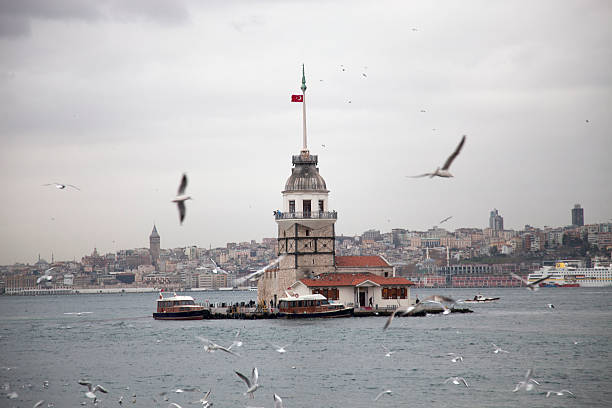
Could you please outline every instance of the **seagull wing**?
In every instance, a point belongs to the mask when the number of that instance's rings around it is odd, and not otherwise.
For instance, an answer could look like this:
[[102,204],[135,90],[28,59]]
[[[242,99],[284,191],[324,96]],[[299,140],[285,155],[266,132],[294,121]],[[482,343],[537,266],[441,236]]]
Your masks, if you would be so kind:
[[186,212],[186,208],[184,203],[183,201],[179,201],[177,204],[179,212],[179,217],[181,225],[185,217]]
[[211,394],[211,390],[209,390],[203,397],[201,400],[202,401],[207,401]]
[[397,309],[392,312],[392,313],[388,318],[383,328],[383,331],[387,329],[391,323],[396,314],[399,310],[400,309]]
[[464,144],[466,139],[466,135],[463,135],[461,140],[459,144],[455,150],[447,159],[442,168],[442,170],[448,170],[448,169],[451,165],[453,161],[457,156],[460,152]]
[[187,185],[187,178],[186,174],[183,174],[180,185],[178,190],[178,194],[176,195],[183,195]]
[[252,380],[253,384],[258,384],[258,371],[256,367],[252,369]]
[[283,406],[282,399],[276,394],[275,393],[273,398],[274,400],[274,408],[283,408]]
[[171,403],[168,405],[176,408],[182,408],[181,406],[175,403]]
[[234,352],[228,348],[221,346],[217,346],[218,349],[233,355],[238,356],[240,355]]
[[440,224],[445,222],[452,218],[452,216],[450,216],[444,219],[439,222]]
[[237,375],[246,383],[247,387],[247,388],[251,388],[251,382],[246,376],[241,373],[237,371],[235,371],[236,375]]
[[78,187],[74,185],[69,184],[65,185],[68,186],[80,191],[81,189]]
[[431,176],[435,173],[424,173],[424,174],[412,176],[407,176],[405,177],[415,178],[419,178],[424,177]]
[[457,302],[453,299],[449,297],[440,295],[433,295],[424,299],[424,301],[432,301],[442,303],[442,302],[446,303],[450,303],[453,304]]
[[544,277],[537,280],[533,282],[528,283],[528,285],[533,286],[534,286],[550,278],[550,275],[548,275]]
[[466,381],[463,377],[459,377],[459,380],[467,387],[469,387],[468,383]]
[[529,285],[529,282],[520,276],[517,275],[513,273],[510,275],[515,279],[520,280],[524,283],[528,285]]
[[93,391],[94,392],[98,391],[98,390],[104,393],[108,393],[108,389],[107,391],[103,386],[99,385],[96,385],[96,386]]

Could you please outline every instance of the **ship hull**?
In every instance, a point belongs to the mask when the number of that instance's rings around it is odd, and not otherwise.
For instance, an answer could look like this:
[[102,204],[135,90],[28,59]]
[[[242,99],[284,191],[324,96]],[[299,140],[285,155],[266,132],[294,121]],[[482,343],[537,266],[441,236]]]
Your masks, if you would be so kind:
[[210,315],[210,312],[207,310],[195,310],[197,311],[175,312],[167,312],[153,313],[153,318],[156,320],[201,320],[205,318],[205,316]]
[[286,312],[279,312],[278,316],[281,317],[290,319],[297,318],[331,318],[350,317],[354,315],[354,308],[344,308],[340,309],[325,311],[318,311],[298,313]]

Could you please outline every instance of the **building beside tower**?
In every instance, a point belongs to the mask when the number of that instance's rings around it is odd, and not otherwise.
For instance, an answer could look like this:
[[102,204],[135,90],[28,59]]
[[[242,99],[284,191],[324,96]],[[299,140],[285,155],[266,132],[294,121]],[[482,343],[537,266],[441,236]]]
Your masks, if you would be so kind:
[[[277,226],[277,253],[279,257],[278,265],[265,271],[258,281],[258,303],[275,306],[279,298],[287,296],[288,291],[297,294],[322,293],[323,287],[326,293],[336,294],[329,299],[338,299],[337,294],[344,293],[343,300],[349,299],[356,305],[365,307],[369,304],[385,305],[390,298],[395,306],[400,299],[407,299],[401,304],[410,302],[409,287],[413,283],[403,278],[392,278],[394,268],[381,257],[337,257],[335,253],[335,223],[337,219],[337,212],[329,208],[329,191],[318,167],[318,156],[311,154],[307,147],[305,106],[306,100],[305,94],[306,88],[305,76],[303,71],[301,98],[292,97],[292,101],[303,103],[303,143],[300,154],[292,156],[292,171],[282,191],[282,210],[275,211],[274,215]],[[359,275],[359,279],[348,279],[346,274]],[[389,299],[383,299],[383,286],[385,295]]]
[[157,268],[159,260],[160,252],[160,236],[157,231],[155,224],[149,238],[150,244],[149,250],[151,257],[151,263]]
[[504,230],[503,221],[503,217],[499,214],[497,209],[494,209],[494,210],[490,212],[489,224],[489,228],[495,231],[502,231]]
[[575,204],[571,211],[572,221],[572,225],[575,226],[584,226],[584,213],[583,209],[580,204]]

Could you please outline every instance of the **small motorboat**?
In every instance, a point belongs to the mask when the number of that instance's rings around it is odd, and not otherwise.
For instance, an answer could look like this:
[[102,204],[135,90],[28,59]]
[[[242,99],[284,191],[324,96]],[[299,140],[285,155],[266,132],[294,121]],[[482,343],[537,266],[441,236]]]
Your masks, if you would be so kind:
[[157,312],[153,312],[153,318],[157,320],[202,320],[206,315],[210,315],[210,311],[201,305],[197,305],[191,296],[179,296],[174,293],[173,296],[164,298],[161,292],[157,301]]
[[472,303],[489,302],[496,301],[500,299],[500,297],[486,297],[480,294],[473,297],[475,298],[472,299],[467,299],[463,302]]
[[330,303],[325,296],[319,294],[303,295],[295,294],[279,299],[278,307],[279,311],[278,316],[289,318],[323,318],[346,317],[352,316],[354,312],[354,307],[346,307],[341,303]]

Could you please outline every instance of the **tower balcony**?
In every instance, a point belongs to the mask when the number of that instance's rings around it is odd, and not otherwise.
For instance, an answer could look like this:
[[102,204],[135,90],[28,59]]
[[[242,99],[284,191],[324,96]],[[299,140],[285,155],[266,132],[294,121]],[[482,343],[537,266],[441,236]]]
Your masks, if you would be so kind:
[[337,219],[337,211],[322,211],[300,212],[286,212],[276,211],[274,215],[275,215],[275,220],[305,220],[311,219],[318,220],[316,219],[333,220]]

